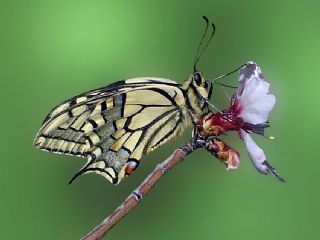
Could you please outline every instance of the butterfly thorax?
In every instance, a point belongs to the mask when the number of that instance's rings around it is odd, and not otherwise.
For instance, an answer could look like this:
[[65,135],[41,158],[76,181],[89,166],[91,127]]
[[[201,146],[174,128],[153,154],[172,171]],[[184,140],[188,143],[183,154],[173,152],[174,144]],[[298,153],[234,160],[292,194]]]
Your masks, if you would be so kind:
[[183,83],[182,88],[185,90],[186,94],[186,103],[188,107],[188,112],[190,115],[193,122],[194,123],[196,123],[205,110],[207,105],[206,103],[206,99],[208,99],[211,91],[206,85],[205,81],[201,75],[200,73],[194,73]]

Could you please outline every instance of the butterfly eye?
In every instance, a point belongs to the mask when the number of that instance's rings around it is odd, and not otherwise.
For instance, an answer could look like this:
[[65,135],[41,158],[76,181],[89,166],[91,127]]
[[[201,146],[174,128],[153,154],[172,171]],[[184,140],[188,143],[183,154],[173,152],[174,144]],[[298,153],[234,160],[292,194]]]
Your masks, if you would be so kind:
[[198,86],[202,85],[202,78],[200,74],[196,72],[196,74],[195,72],[193,78],[195,82]]

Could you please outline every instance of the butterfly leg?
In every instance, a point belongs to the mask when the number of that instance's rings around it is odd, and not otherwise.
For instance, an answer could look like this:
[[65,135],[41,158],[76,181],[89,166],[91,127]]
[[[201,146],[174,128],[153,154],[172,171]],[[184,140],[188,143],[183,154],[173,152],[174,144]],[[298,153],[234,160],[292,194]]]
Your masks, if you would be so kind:
[[197,127],[193,127],[192,132],[192,138],[193,138],[198,135],[198,131]]

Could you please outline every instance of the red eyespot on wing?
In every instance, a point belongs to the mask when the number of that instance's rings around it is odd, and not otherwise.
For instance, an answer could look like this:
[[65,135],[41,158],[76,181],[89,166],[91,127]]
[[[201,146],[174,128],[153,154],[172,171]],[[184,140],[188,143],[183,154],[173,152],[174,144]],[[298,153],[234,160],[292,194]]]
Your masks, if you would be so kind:
[[137,167],[138,165],[139,164],[135,161],[132,160],[128,162],[127,166],[125,171],[126,175],[130,175]]

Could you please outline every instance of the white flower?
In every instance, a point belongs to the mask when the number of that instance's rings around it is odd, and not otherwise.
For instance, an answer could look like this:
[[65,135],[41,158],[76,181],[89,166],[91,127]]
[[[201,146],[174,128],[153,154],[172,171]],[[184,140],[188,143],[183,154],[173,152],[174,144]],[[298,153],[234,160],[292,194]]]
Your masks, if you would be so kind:
[[256,168],[261,173],[266,174],[270,173],[281,181],[285,181],[279,176],[278,176],[275,170],[267,161],[264,152],[254,141],[250,135],[250,133],[264,134],[264,128],[269,126],[267,122],[269,115],[275,104],[276,100],[275,96],[269,93],[270,84],[266,82],[259,67],[254,62],[248,62],[245,66],[240,69],[239,78],[240,85],[236,93],[233,97],[231,110],[232,108],[235,112],[244,122],[243,126],[239,130],[239,134],[245,144],[251,160]]

